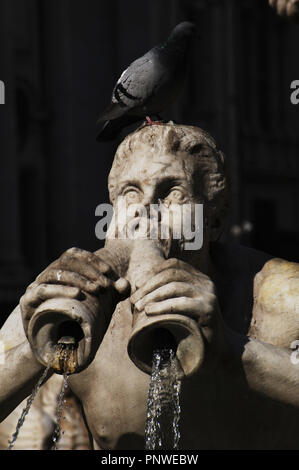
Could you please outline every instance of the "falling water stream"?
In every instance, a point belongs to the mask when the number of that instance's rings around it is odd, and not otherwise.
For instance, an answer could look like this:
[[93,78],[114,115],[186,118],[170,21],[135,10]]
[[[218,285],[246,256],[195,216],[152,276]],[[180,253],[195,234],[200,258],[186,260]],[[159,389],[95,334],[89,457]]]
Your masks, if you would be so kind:
[[54,367],[59,370],[63,371],[63,384],[57,402],[56,417],[57,419],[55,428],[53,433],[52,440],[53,445],[51,450],[57,450],[57,444],[61,434],[61,423],[63,407],[65,400],[65,394],[68,387],[68,375],[74,371],[76,366],[76,358],[75,343],[71,337],[65,337],[58,342],[52,359],[47,366],[45,370],[35,386],[30,396],[27,401],[26,406],[23,410],[20,418],[17,423],[16,430],[12,436],[11,440],[9,442],[8,450],[12,450],[13,447],[18,437],[21,428],[37,394],[46,378],[51,367]]
[[58,399],[56,413],[56,420],[57,418],[56,424],[52,438],[52,442],[53,444],[51,450],[57,450],[57,446],[59,439],[61,435],[61,423],[63,407],[65,403],[65,394],[68,387],[68,378],[67,374],[63,374],[63,382],[61,390]]
[[177,366],[173,350],[169,349],[154,350],[153,357],[153,364],[148,396],[147,415],[145,434],[145,446],[146,450],[154,450],[163,449],[167,450],[178,449],[180,434],[179,430],[180,408],[179,397],[181,384],[178,378]]
[[57,450],[57,445],[59,440],[61,436],[61,424],[63,408],[66,402],[65,397],[66,392],[68,387],[68,374],[73,373],[76,367],[76,353],[75,342],[72,337],[63,337],[59,342],[56,348],[56,352],[55,354],[60,368],[63,372],[63,382],[61,390],[59,394],[57,402],[56,415],[56,425],[53,433],[52,440],[52,446],[51,450]]
[[[146,427],[145,432],[145,446],[146,450],[168,449],[166,450],[178,449],[180,434],[179,428],[180,410],[179,396],[181,383],[178,378],[178,371],[174,353],[172,349],[160,349],[154,351],[152,370],[148,395]],[[18,421],[15,431],[9,443],[8,451],[12,449],[18,437],[21,428],[36,396],[46,378],[51,367],[59,368],[63,373],[63,382],[61,390],[58,397],[56,413],[56,425],[52,437],[52,450],[57,450],[57,446],[61,433],[61,424],[63,409],[65,402],[65,396],[68,386],[68,375],[73,372],[76,365],[76,355],[74,342],[70,341],[71,338],[64,338],[65,342],[61,341],[57,344],[53,359],[48,365],[35,386]]]
[[12,436],[11,440],[9,441],[9,445],[8,450],[12,449],[18,436],[20,430],[22,426],[34,400],[46,377],[48,373],[51,366],[51,364],[49,364],[38,381],[33,390],[30,396],[27,401],[26,406],[23,410],[21,416],[18,421],[16,428],[16,430]]

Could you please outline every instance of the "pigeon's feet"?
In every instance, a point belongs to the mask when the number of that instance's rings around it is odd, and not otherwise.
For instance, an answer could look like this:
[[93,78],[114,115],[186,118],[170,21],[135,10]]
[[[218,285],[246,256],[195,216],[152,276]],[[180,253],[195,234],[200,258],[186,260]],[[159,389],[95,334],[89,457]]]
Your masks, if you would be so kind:
[[161,125],[164,123],[161,121],[152,121],[149,116],[146,116],[147,125]]

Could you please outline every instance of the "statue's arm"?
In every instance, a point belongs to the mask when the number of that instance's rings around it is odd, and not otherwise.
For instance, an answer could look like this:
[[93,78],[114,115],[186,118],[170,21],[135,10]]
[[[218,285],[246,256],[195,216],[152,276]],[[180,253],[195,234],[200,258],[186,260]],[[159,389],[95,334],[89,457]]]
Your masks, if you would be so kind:
[[299,407],[299,367],[295,352],[291,349],[293,342],[299,340],[299,264],[290,262],[277,258],[273,258],[265,264],[262,270],[255,276],[254,285],[254,300],[253,315],[248,337],[243,337],[232,331],[228,330],[228,343],[235,359],[241,363],[248,383],[251,388],[272,398],[294,405]]
[[298,392],[299,382],[299,365],[295,364],[291,359],[293,353],[291,349],[278,347],[263,342],[253,338],[243,336],[231,331],[228,334],[228,342],[231,355],[231,359],[228,363],[229,370],[236,378],[240,377],[240,366],[248,384],[249,388],[268,397],[294,406],[299,407],[299,396]]
[[25,335],[19,305],[11,314],[3,326],[0,331],[1,350],[0,363],[0,422],[4,419],[14,410],[16,406],[28,396],[44,370],[44,366],[39,363],[32,352],[30,345]]

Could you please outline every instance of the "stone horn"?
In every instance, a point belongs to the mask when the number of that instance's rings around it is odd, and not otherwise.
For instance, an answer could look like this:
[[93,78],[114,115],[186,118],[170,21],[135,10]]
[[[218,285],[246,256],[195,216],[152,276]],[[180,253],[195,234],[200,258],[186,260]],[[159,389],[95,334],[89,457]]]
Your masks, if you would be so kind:
[[[132,332],[128,344],[128,354],[131,359],[139,369],[148,374],[151,374],[152,368],[153,351],[157,349],[173,349],[178,367],[178,375],[181,380],[185,376],[189,376],[196,372],[202,363],[204,356],[204,345],[201,333],[196,321],[184,315],[170,313],[161,315],[147,316],[145,312],[140,312],[133,310]],[[168,257],[169,249],[156,240],[135,240],[131,254],[126,278],[131,282],[132,294],[136,289],[136,283],[141,276],[150,277],[154,267],[161,263]]]
[[[70,360],[67,365],[68,373],[77,373],[83,370],[91,363],[105,334],[109,324],[111,312],[98,312],[98,306],[102,296],[110,294],[103,292],[98,299],[84,292],[81,300],[63,298],[56,298],[45,301],[37,308],[28,325],[28,339],[37,359],[46,367],[51,361],[51,367],[59,374],[64,373],[64,368],[57,354],[57,345],[60,343],[64,345],[70,344],[73,352],[70,356]],[[123,260],[123,245],[117,241],[111,246],[111,250],[104,248],[100,250],[101,259],[106,259],[115,270],[117,272],[121,272],[120,266],[128,266],[127,251]]]

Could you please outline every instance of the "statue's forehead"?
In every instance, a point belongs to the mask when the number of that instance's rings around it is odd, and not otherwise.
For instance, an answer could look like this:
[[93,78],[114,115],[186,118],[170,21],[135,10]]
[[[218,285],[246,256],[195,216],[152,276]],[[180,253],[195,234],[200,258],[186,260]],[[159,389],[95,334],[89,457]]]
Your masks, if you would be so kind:
[[135,178],[147,176],[150,177],[159,177],[169,175],[171,174],[179,176],[186,176],[186,169],[189,175],[192,171],[194,164],[193,157],[185,152],[162,152],[157,151],[153,148],[148,147],[143,151],[135,150],[125,159],[122,170],[120,175],[121,179],[126,178],[130,175]]

